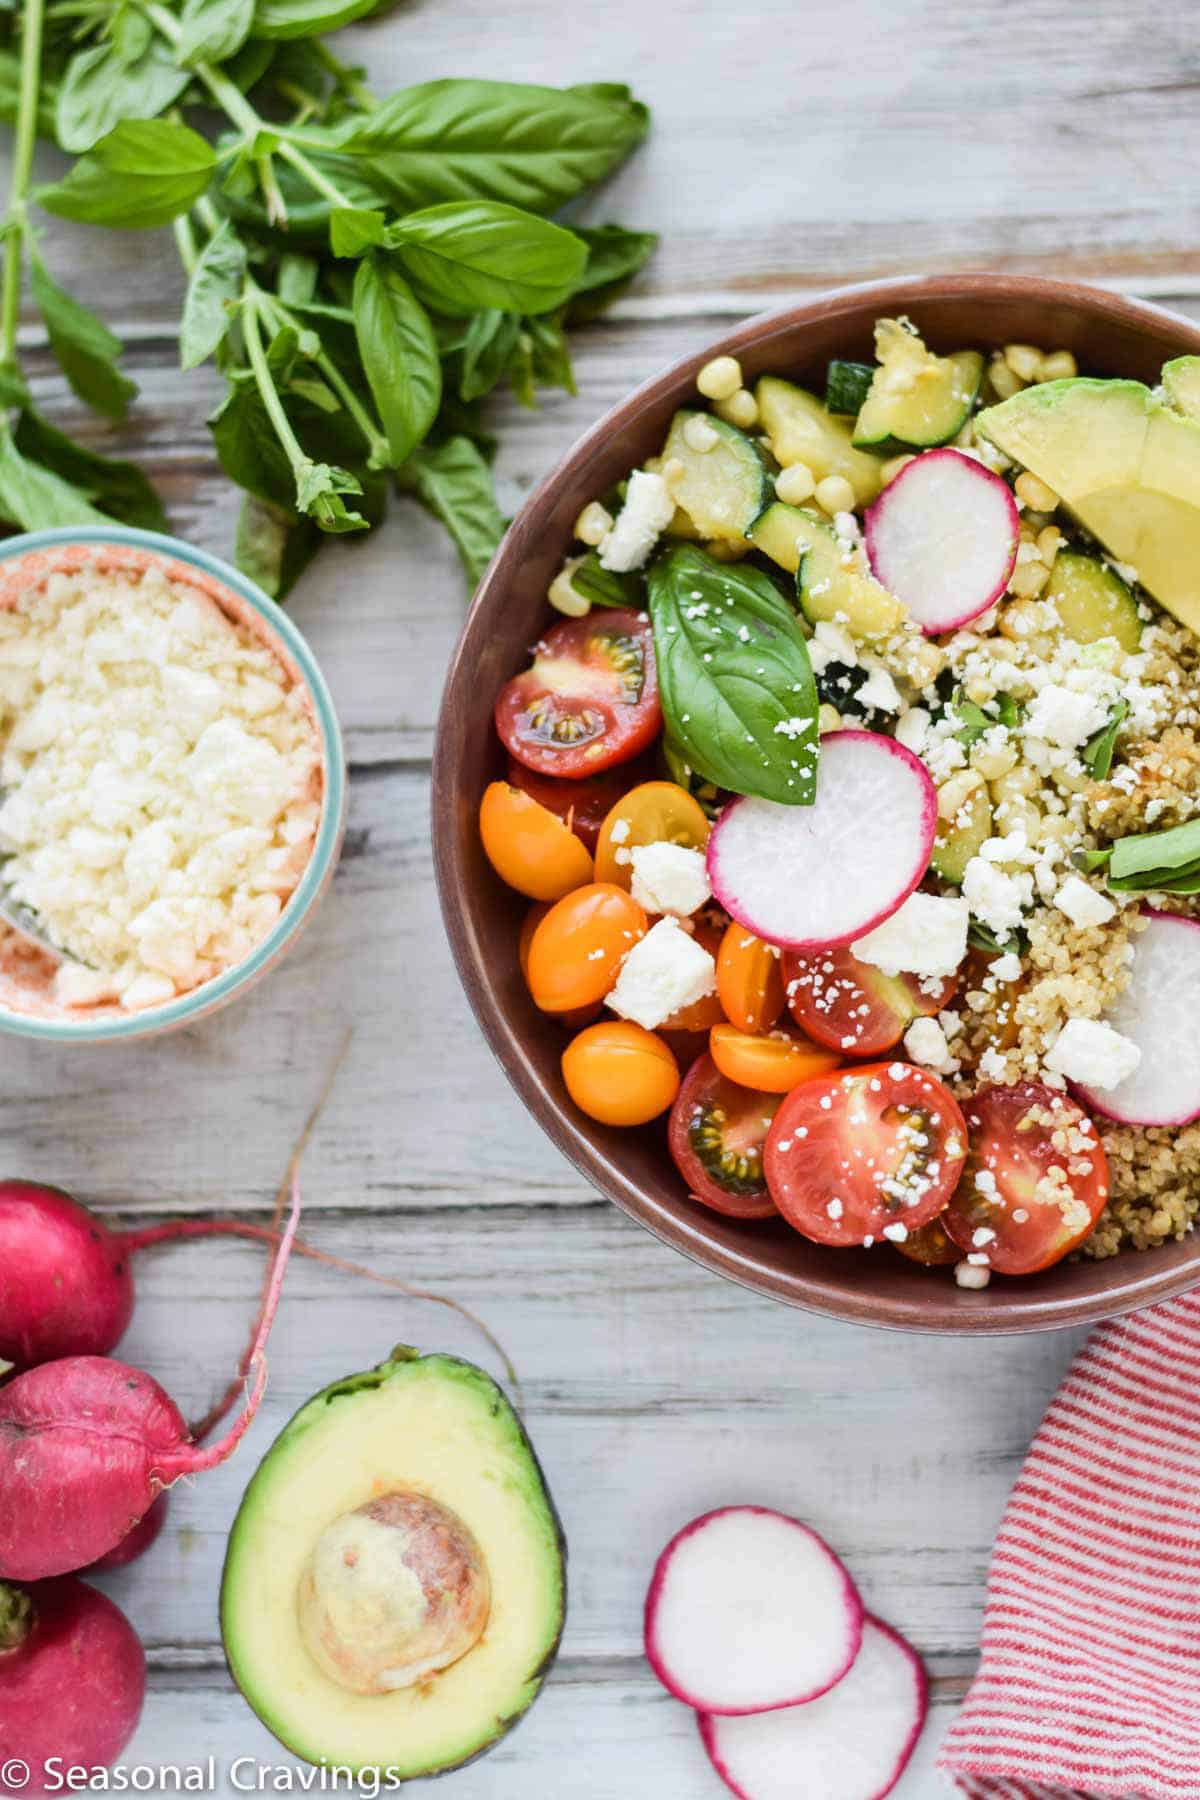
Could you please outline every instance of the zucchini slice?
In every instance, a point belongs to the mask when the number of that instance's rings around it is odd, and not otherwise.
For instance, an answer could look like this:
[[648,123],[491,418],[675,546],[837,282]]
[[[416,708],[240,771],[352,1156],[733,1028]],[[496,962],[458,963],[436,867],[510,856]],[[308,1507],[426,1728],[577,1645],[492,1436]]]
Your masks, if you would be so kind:
[[888,638],[904,626],[906,608],[866,571],[846,565],[843,549],[830,525],[816,513],[775,501],[754,522],[748,534],[754,546],[788,572],[797,574],[797,591],[800,607],[811,624],[823,620],[843,622],[853,637],[866,641]]
[[1107,638],[1115,638],[1123,650],[1132,653],[1139,649],[1142,628],[1134,593],[1109,566],[1097,558],[1076,552],[1060,550],[1054,559],[1050,579],[1040,598],[1054,604],[1064,634],[1081,645]]
[[[704,539],[743,543],[751,525],[772,498],[774,469],[763,451],[745,433],[717,417],[705,413],[682,410],[675,415],[661,454],[664,461],[675,459],[683,465],[684,474],[673,486],[677,504]],[[688,428],[692,421],[699,421],[716,436],[707,449],[697,449],[689,440]]]
[[1189,418],[1200,419],[1200,356],[1186,355],[1167,362],[1161,370],[1162,385],[1167,403],[1173,410]]
[[851,440],[851,424],[845,419],[832,416],[818,397],[780,378],[765,376],[758,381],[755,392],[761,422],[776,458],[783,467],[804,462],[818,482],[830,475],[841,475],[849,481],[859,506],[867,504],[877,496],[882,485],[880,462],[873,455],[855,448]]
[[986,784],[982,784],[972,792],[957,818],[940,823],[930,861],[933,872],[952,885],[961,885],[968,862],[975,856],[992,833],[993,818],[991,802]]
[[857,416],[866,399],[875,374],[874,365],[836,359],[832,359],[827,367],[825,405],[828,412],[835,415]]
[[876,372],[870,390],[858,416],[853,432],[854,445],[892,454],[942,445],[956,437],[970,416],[982,379],[984,360],[980,352],[964,351],[943,358],[929,355],[916,369],[881,366]]

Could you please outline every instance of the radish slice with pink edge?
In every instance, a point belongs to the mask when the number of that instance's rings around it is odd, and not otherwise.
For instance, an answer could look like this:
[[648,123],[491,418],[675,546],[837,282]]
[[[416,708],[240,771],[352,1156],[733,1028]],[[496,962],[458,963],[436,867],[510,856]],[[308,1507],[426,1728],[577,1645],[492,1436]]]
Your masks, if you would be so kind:
[[671,1694],[701,1712],[725,1715],[750,1714],[812,1700],[843,1678],[860,1649],[863,1615],[862,1603],[846,1568],[817,1534],[792,1517],[758,1506],[730,1506],[700,1516],[676,1535],[658,1558],[645,1606],[645,1650],[654,1671]]
[[916,1746],[927,1711],[929,1682],[917,1653],[891,1627],[868,1615],[864,1621],[861,1649],[851,1669],[837,1685],[811,1703],[746,1717],[701,1716],[698,1724],[713,1767],[739,1800],[868,1800],[882,1800],[897,1784]]
[[865,514],[865,536],[869,562],[877,580],[907,607],[912,617],[927,635],[942,634],[964,625],[1001,599],[1015,566],[1020,534],[1018,510],[1007,483],[977,460],[957,450],[945,448],[924,453],[905,466]]
[[1132,936],[1133,957],[1129,983],[1105,1013],[1104,1022],[1138,1046],[1142,1056],[1135,1071],[1109,1089],[1071,1084],[1092,1109],[1124,1124],[1182,1126],[1200,1117],[1200,1044],[1197,1037],[1197,1020],[1200,1015],[1200,920],[1143,907],[1144,929]]
[[717,899],[734,920],[765,941],[795,950],[813,951],[851,943],[893,915],[918,885],[927,870],[937,828],[937,793],[921,760],[893,739],[865,730],[835,731],[822,739],[816,800],[809,806],[789,806],[755,797],[737,799],[724,809],[711,832],[707,855],[709,879]]

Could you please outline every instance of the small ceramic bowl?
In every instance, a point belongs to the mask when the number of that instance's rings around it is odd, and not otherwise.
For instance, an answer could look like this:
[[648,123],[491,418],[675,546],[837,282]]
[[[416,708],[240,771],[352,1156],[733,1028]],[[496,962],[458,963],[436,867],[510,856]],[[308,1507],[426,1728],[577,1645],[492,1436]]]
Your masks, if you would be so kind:
[[290,681],[300,687],[318,735],[321,812],[308,860],[273,929],[248,956],[208,981],[162,1005],[129,1012],[114,1002],[85,1008],[58,1004],[52,995],[53,960],[41,952],[23,953],[13,937],[6,940],[11,953],[0,960],[0,1031],[58,1043],[83,1043],[144,1037],[196,1022],[247,989],[281,959],[313,912],[332,878],[343,835],[346,792],[345,758],[339,726],[327,686],[307,643],[287,615],[245,576],[218,559],[174,537],[115,525],[108,527],[61,528],[11,537],[0,544],[0,608],[14,606],[20,594],[55,573],[92,567],[136,574],[155,566],[173,581],[192,587],[216,604],[240,629],[273,653]]
[[1083,372],[1130,377],[1154,384],[1165,359],[1200,352],[1200,327],[1160,309],[1092,288],[1036,278],[967,274],[879,281],[845,289],[745,323],[648,382],[599,421],[532,495],[507,534],[474,600],[446,684],[433,769],[435,854],[445,922],[464,984],[483,1031],[521,1096],[553,1140],[600,1190],[665,1241],[710,1268],[775,1299],[856,1322],[921,1331],[1009,1333],[1097,1321],[1181,1292],[1200,1280],[1200,1234],[1154,1251],[1062,1264],[1032,1278],[994,1280],[983,1292],[957,1289],[948,1270],[926,1270],[889,1251],[836,1250],[809,1243],[781,1222],[738,1223],[691,1202],[667,1152],[663,1122],[635,1132],[606,1128],[587,1119],[572,1106],[560,1075],[563,1030],[531,1004],[517,960],[518,928],[527,904],[502,884],[483,855],[477,828],[478,805],[486,783],[504,773],[505,758],[492,725],[493,702],[503,683],[528,662],[528,650],[547,620],[546,590],[571,543],[573,522],[583,506],[660,448],[672,413],[694,396],[696,372],[715,354],[734,354],[750,380],[765,372],[782,373],[821,391],[829,357],[870,360],[875,318],[908,313],[938,351],[1021,342],[1073,351]]

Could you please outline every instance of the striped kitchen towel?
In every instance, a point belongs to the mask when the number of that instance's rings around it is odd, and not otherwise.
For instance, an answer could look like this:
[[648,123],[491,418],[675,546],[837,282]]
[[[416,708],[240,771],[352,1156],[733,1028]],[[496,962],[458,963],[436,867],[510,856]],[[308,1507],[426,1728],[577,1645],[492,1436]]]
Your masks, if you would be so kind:
[[938,1765],[971,1800],[1072,1800],[1079,1796],[1158,1800],[1200,1800],[1200,1298],[1200,1291],[1098,1328],[1076,1359],[1042,1421],[1002,1520],[989,1575],[979,1671],[943,1745]]

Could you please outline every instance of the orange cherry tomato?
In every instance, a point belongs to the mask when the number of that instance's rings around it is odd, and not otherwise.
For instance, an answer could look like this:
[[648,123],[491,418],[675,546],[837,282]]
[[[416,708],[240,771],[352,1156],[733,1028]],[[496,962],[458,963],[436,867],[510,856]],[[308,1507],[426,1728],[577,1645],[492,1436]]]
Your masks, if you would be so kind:
[[602,1123],[617,1126],[635,1126],[649,1122],[671,1107],[680,1087],[680,1075],[674,1056],[660,1037],[630,1022],[612,1020],[593,1025],[576,1036],[562,1054],[562,1070],[567,1089],[576,1105],[590,1117]]
[[[528,986],[529,949],[536,927],[551,910],[551,903],[537,903],[529,909],[522,924],[518,945],[519,967]],[[603,1009],[602,1001],[597,1001],[589,1005],[569,1010],[556,1015],[558,1022],[572,1031],[580,1029],[597,1019]]]
[[717,991],[725,1017],[742,1031],[752,1034],[764,1034],[776,1024],[784,1008],[785,996],[780,953],[776,949],[754,936],[734,921],[727,928],[722,938],[717,958]]
[[554,904],[534,928],[528,950],[527,980],[535,1003],[544,1011],[562,1013],[603,1000],[615,983],[623,959],[638,939],[645,935],[648,922],[644,910],[621,888],[601,882],[579,887]]
[[[723,1021],[725,1016],[718,993],[715,992],[678,1010],[667,1018],[659,1028],[667,1032],[708,1033],[712,1026]],[[723,934],[720,926],[703,917],[696,917],[691,922],[695,939],[715,958],[718,952]]]
[[704,849],[710,833],[710,822],[695,798],[672,781],[650,781],[631,789],[609,812],[602,827],[596,849],[596,878],[630,889],[633,870],[628,856],[633,848],[663,841],[695,849]]
[[592,859],[578,837],[558,816],[522,790],[506,782],[495,781],[486,788],[480,808],[479,825],[484,850],[499,875],[508,885],[536,900],[555,900],[592,880]]
[[802,1081],[830,1072],[841,1064],[840,1055],[783,1032],[763,1037],[745,1033],[729,1022],[713,1025],[710,1035],[710,1053],[720,1073],[741,1086],[765,1093],[788,1093]]

